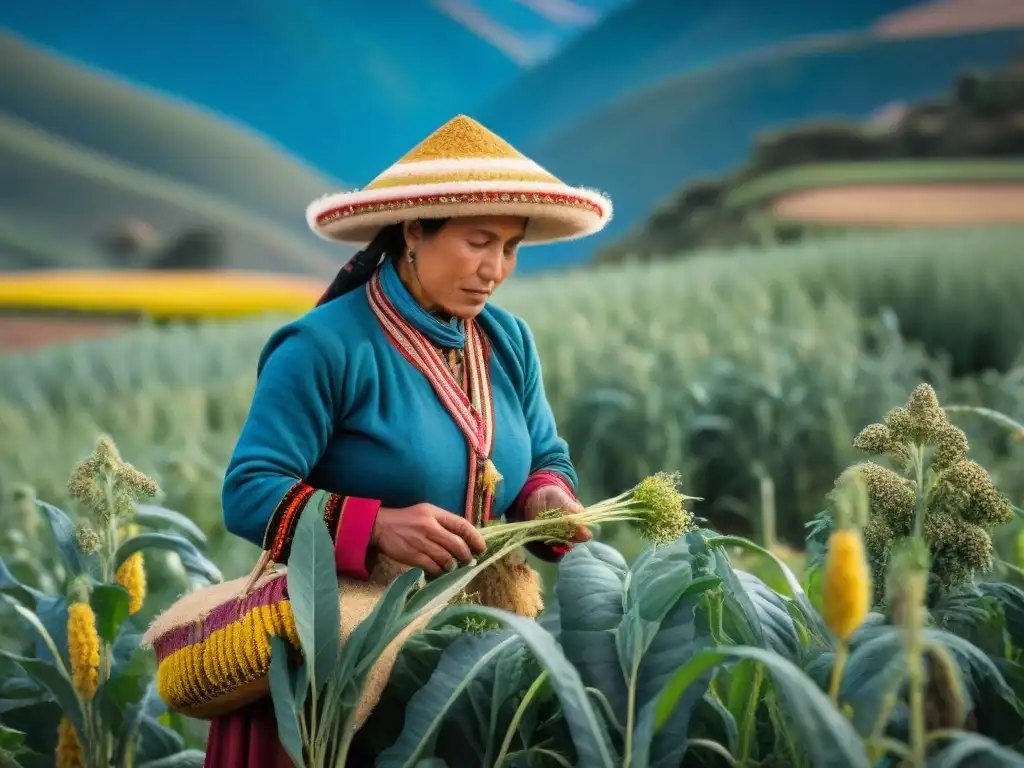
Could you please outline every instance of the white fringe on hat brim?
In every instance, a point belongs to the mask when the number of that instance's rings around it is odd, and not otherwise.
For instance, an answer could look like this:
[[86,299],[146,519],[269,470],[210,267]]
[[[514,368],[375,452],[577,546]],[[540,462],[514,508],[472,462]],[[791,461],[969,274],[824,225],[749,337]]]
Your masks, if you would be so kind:
[[[613,208],[609,198],[598,191],[556,183],[500,180],[496,181],[464,181],[435,184],[415,184],[397,187],[330,194],[317,199],[307,207],[306,218],[310,229],[325,240],[352,243],[367,243],[385,226],[414,219],[512,215],[530,218],[523,244],[540,244],[578,239],[600,232],[612,218]],[[452,201],[448,202],[431,201],[418,204],[409,201],[427,198],[476,194],[506,194],[511,198],[529,195],[531,200]],[[399,204],[393,208],[352,213],[323,224],[318,221],[325,214],[342,208],[389,203]],[[592,205],[598,210],[563,203],[532,200],[534,194],[575,197]]]

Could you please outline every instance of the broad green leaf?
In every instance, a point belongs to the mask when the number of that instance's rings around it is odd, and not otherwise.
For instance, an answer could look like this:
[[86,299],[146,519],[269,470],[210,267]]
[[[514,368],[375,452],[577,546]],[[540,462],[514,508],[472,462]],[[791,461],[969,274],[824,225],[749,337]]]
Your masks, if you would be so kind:
[[513,635],[517,641],[502,651],[472,682],[449,710],[443,728],[439,733],[434,755],[445,759],[452,768],[474,768],[481,765],[494,765],[507,733],[511,739],[509,749],[515,752],[534,743],[536,723],[528,717],[546,709],[543,692],[552,690],[543,680],[523,711],[514,731],[509,732],[519,703],[543,672],[527,647],[507,629],[487,632],[498,641]]
[[373,667],[382,652],[391,642],[415,617],[407,608],[411,593],[422,574],[417,568],[402,574],[390,584],[382,597],[375,605],[372,611],[352,632],[346,642],[339,666],[339,676],[345,680],[352,671],[359,678]]
[[616,645],[616,634],[623,618],[625,581],[629,568],[617,551],[608,546],[592,541],[573,548],[562,560],[555,586],[560,618],[559,641],[567,659],[575,666],[585,686],[600,690],[615,712],[625,712],[627,704],[627,691]]
[[22,583],[7,567],[2,558],[0,558],[0,592],[7,594],[15,598],[24,604],[29,604],[34,607],[35,601],[44,594],[43,593]]
[[793,600],[799,608],[805,624],[820,640],[827,641],[830,635],[820,615],[814,608],[801,586],[799,581],[790,568],[775,555],[766,549],[742,537],[736,536],[714,536],[707,540],[708,546],[737,546],[766,558],[775,565],[782,575],[789,592],[786,596]]
[[340,613],[334,547],[324,520],[324,507],[330,495],[319,490],[305,506],[297,523],[288,560],[287,585],[297,632],[304,656],[310,666],[312,690],[319,693],[329,679],[338,659],[340,642]]
[[[891,635],[876,635],[854,647],[845,665],[839,693],[839,701],[851,710],[850,722],[862,736],[867,737],[873,731],[879,711],[883,706],[887,696],[898,694],[906,679],[907,667],[905,651],[901,640]],[[806,664],[804,670],[822,690],[828,690],[835,656],[834,651],[824,650]]]
[[400,650],[390,676],[388,686],[391,691],[405,696],[405,702],[427,682],[446,651],[451,645],[464,635],[463,631],[455,625],[441,624],[435,628],[431,627],[414,634],[404,643]]
[[[24,702],[19,706],[26,706],[39,700],[40,696],[45,696],[45,692],[39,685],[29,678],[19,674],[21,667],[0,656],[0,661],[4,662],[5,669],[0,674],[0,702],[10,702],[14,704]],[[0,703],[0,714],[5,710],[4,706]],[[16,706],[9,706],[5,709],[17,708]]]
[[296,702],[305,701],[309,693],[310,679],[309,664],[304,658],[295,671],[293,678],[293,696]]
[[[0,594],[0,598],[14,609],[17,614],[31,626],[37,639],[37,660],[53,663],[61,673],[70,680],[67,669],[69,665],[65,663],[67,642],[66,637],[67,628],[66,609],[64,613],[64,622],[54,628],[58,636],[56,638],[44,618],[53,619],[52,615],[41,617],[37,613],[26,608],[8,595]],[[59,604],[58,598],[47,600],[47,604]],[[44,601],[39,601],[36,606],[41,607]]]
[[137,768],[203,768],[205,761],[205,752],[192,749],[179,752],[174,755],[157,760],[146,762],[138,765]]
[[1024,755],[1005,747],[990,739],[975,733],[967,732],[959,732],[936,754],[928,759],[926,768],[1019,768],[1024,765]]
[[1005,582],[984,582],[978,586],[983,594],[990,595],[998,600],[1006,620],[1006,630],[1014,646],[1018,649],[1024,649],[1024,591],[1018,587]]
[[780,698],[786,709],[787,719],[799,745],[815,768],[869,768],[870,763],[859,735],[816,684],[791,662],[776,654],[759,648],[737,646],[704,650],[677,671],[659,697],[655,712],[655,729],[659,728],[668,721],[677,705],[691,685],[700,680],[705,673],[730,660],[752,659],[761,663],[768,669]]
[[[64,596],[42,595],[36,600],[35,615],[53,641],[53,648],[46,642],[41,635],[37,635],[35,656],[38,660],[55,662],[57,657],[66,667],[69,663],[67,649],[68,604]],[[58,657],[53,656],[55,647]]]
[[196,548],[194,544],[187,539],[177,534],[150,532],[145,532],[129,538],[118,547],[115,556],[115,568],[120,566],[126,559],[136,552],[150,548],[170,551],[177,554],[183,566],[190,577],[204,583],[219,583],[223,578],[218,568]]
[[737,721],[723,703],[711,691],[707,690],[694,716],[690,735],[705,733],[715,741],[723,745],[731,755],[738,752],[739,732]]
[[632,765],[636,768],[651,766],[678,766],[684,752],[689,720],[702,697],[712,674],[705,675],[704,686],[693,686],[660,734],[655,733],[653,725],[653,707],[660,692],[678,667],[699,651],[712,645],[711,630],[706,610],[698,610],[703,591],[720,584],[720,579],[703,571],[714,566],[700,535],[689,535],[667,546],[647,549],[636,559],[627,580],[623,620],[615,636],[626,687],[633,692],[634,721]]
[[106,643],[114,643],[123,622],[128,618],[131,598],[127,590],[117,584],[101,584],[94,587],[90,595],[90,604],[95,614],[97,631],[102,640]]
[[721,614],[721,627],[714,627],[715,632],[722,632],[721,643],[766,647],[767,643],[761,625],[760,616],[752,598],[744,588],[736,572],[731,566],[724,550],[713,550],[715,561],[715,572],[722,580],[723,596],[718,609]]
[[375,765],[379,768],[413,768],[421,757],[429,756],[442,724],[458,698],[465,693],[473,681],[490,666],[505,649],[522,641],[516,636],[508,637],[494,632],[479,636],[466,634],[454,643],[442,657],[436,669],[425,686],[412,697],[407,708],[404,727],[397,741],[378,757]]
[[[973,709],[979,733],[1001,741],[1013,741],[1024,731],[1024,713],[1017,695],[993,660],[967,640],[942,630],[926,629],[924,635],[927,641],[945,645],[960,668],[969,710]],[[879,628],[854,648],[844,678],[842,693],[845,701],[849,687],[852,704],[853,694],[870,695],[872,691],[871,678],[885,674],[895,674],[894,670],[885,670],[886,662],[901,662],[905,669],[905,655],[902,638],[897,630],[891,626]],[[884,686],[884,678],[874,687]]]
[[115,669],[123,665],[134,663],[140,650],[143,634],[133,629],[130,624],[123,625],[114,642],[112,649],[112,658]]
[[300,710],[306,699],[297,700],[294,694],[295,688],[289,666],[290,649],[287,643],[278,636],[270,636],[271,661],[268,675],[278,734],[282,745],[297,768],[302,768],[305,764],[303,757],[303,742],[300,724]]
[[162,724],[154,717],[147,713],[143,715],[139,724],[139,734],[135,756],[138,764],[156,760],[176,754],[184,749],[184,741],[181,735],[172,729]]
[[[136,701],[128,702],[124,708],[120,726],[117,730],[114,764],[118,768],[131,768],[129,761],[133,751],[131,748],[139,735],[139,727],[152,699],[158,698],[155,682],[152,678],[140,680],[145,686],[142,696]],[[114,730],[111,724],[110,729]]]
[[[498,656],[490,683],[487,687],[481,686],[488,695],[475,709],[488,712],[487,728],[481,740],[491,737],[482,764],[491,764],[496,758],[501,746],[498,742],[503,740],[513,727],[513,720],[520,703],[536,682],[538,687],[533,691],[531,700],[525,704],[523,715],[527,712],[536,712],[539,703],[537,696],[546,684],[546,678],[538,683],[542,669],[524,644],[518,643]],[[524,738],[523,722],[522,718],[511,733],[513,749],[516,742],[516,736]],[[471,703],[478,703],[474,697]]]
[[[464,566],[450,572],[442,574],[432,579],[417,590],[407,601],[404,610],[411,617],[418,615],[423,611],[436,607],[447,602],[481,572],[482,568],[490,567],[480,560],[470,565]],[[423,572],[418,569],[414,569],[414,573],[422,576]]]
[[65,512],[54,506],[37,499],[35,503],[43,510],[64,565],[73,576],[86,574],[94,576],[98,575],[99,561],[96,555],[87,555],[79,549],[76,542],[75,525],[71,519]]
[[435,628],[428,628],[410,636],[400,649],[386,686],[377,705],[359,734],[360,741],[373,753],[381,753],[395,742],[402,729],[408,702],[428,681],[439,663],[446,649],[463,636],[462,630],[452,625],[441,625]]
[[787,608],[785,600],[756,576],[745,571],[735,570],[737,581],[749,598],[756,613],[766,648],[794,661],[798,659],[802,651],[802,646],[792,617]]
[[12,752],[17,751],[24,743],[26,739],[25,733],[6,726],[0,723],[0,748]]
[[965,639],[950,633],[928,628],[924,633],[927,640],[944,644],[950,651],[960,667],[966,691],[974,705],[974,712],[979,733],[1002,742],[1017,740],[1024,731],[1024,714],[1020,700],[995,663],[978,648]]
[[172,528],[186,535],[198,544],[206,545],[207,537],[200,527],[189,518],[180,512],[153,505],[136,503],[135,508],[135,521],[141,525],[151,528]]
[[111,677],[102,683],[96,693],[95,699],[103,718],[104,725],[110,732],[117,734],[137,728],[137,722],[142,716],[146,698],[153,676],[150,653],[138,647],[130,660],[116,667]]
[[726,707],[737,727],[737,749],[734,754],[748,758],[758,758],[756,738],[756,712],[763,698],[763,667],[754,659],[746,659],[735,665],[729,670]]
[[[441,608],[468,584],[483,568],[491,566],[482,563],[475,563],[437,577],[420,588],[416,588],[424,573],[419,569],[411,569],[405,572],[390,585],[369,616],[356,627],[346,643],[340,666],[344,678],[354,664],[358,680],[367,673],[382,652],[405,628],[426,611]],[[487,562],[493,562],[500,557],[500,553]]]
[[572,737],[580,764],[592,768],[614,768],[619,762],[610,745],[603,720],[594,708],[578,673],[562,652],[553,638],[533,621],[505,612],[484,607],[483,606],[454,606],[449,610],[451,616],[466,615],[478,615],[496,620],[522,637],[537,659],[549,673],[553,687],[562,706],[562,711]]
[[53,664],[0,651],[1,655],[17,663],[25,674],[48,691],[63,712],[73,723],[81,743],[86,743],[83,727],[84,720],[81,702],[67,673]]
[[334,674],[327,688],[325,707],[325,718],[344,718],[342,740],[352,737],[353,715],[358,705],[366,678],[387,646],[417,617],[408,610],[410,594],[422,577],[420,569],[409,569],[390,584],[369,615],[355,627],[347,640]]

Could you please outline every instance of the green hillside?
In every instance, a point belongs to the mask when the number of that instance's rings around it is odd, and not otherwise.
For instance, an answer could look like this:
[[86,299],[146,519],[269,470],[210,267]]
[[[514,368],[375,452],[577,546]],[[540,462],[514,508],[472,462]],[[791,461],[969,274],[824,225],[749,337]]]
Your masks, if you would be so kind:
[[9,35],[0,35],[0,164],[5,180],[0,186],[0,269],[71,264],[99,266],[108,256],[97,242],[130,218],[144,221],[165,239],[192,227],[217,232],[224,242],[229,266],[329,276],[346,252],[323,243],[305,229],[304,208],[312,198],[344,185],[320,174],[265,139],[215,116],[91,71],[31,47]]

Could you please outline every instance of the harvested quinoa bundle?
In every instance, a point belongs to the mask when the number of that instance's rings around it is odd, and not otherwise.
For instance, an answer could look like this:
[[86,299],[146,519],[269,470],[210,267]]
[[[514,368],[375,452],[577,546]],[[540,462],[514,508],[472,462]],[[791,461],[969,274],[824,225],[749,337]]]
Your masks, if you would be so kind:
[[642,537],[657,547],[674,542],[695,526],[693,514],[685,508],[685,501],[698,498],[685,495],[678,490],[679,473],[658,472],[644,479],[628,491],[585,508],[579,513],[565,514],[560,510],[546,510],[530,521],[492,524],[481,532],[488,546],[488,552],[495,552],[511,544],[520,545],[538,541],[553,544],[573,542],[580,528],[615,522],[633,521]]

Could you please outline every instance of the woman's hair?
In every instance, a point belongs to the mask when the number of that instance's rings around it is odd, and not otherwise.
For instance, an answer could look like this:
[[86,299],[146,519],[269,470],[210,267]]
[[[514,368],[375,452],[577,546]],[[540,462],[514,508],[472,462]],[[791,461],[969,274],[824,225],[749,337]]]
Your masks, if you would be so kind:
[[[317,304],[317,307],[335,299],[366,283],[383,260],[388,258],[397,259],[405,253],[405,242],[403,226],[400,222],[381,229],[371,242],[362,250],[358,252],[342,267]],[[435,235],[447,223],[448,219],[419,219],[424,234],[428,237]]]

